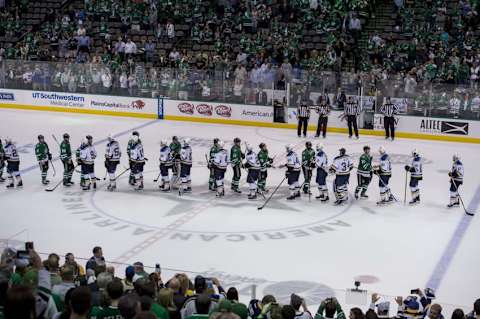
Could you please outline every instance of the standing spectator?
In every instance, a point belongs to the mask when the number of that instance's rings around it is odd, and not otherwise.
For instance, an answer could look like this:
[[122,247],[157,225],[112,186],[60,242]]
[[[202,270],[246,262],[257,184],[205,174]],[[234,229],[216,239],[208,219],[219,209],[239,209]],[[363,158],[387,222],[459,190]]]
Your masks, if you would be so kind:
[[21,285],[17,285],[19,286],[14,286],[8,290],[6,297],[5,304],[4,313],[5,319],[30,319],[37,318],[36,311],[36,304],[35,297],[32,291],[29,287]]
[[175,37],[175,27],[172,21],[170,20],[169,20],[166,25],[166,31],[168,39],[168,40],[173,42]]
[[97,306],[93,307],[90,315],[91,319],[116,318],[120,317],[120,312],[118,308],[119,301],[123,293],[123,286],[121,280],[116,278],[107,284],[106,290],[109,298],[109,305],[106,307]]
[[155,43],[153,43],[152,39],[149,39],[144,48],[145,54],[145,62],[147,62],[148,63],[153,61],[154,54],[155,48]]
[[114,53],[118,54],[120,57],[122,61],[123,61],[125,54],[125,47],[126,45],[122,38],[123,37],[118,37],[118,39],[114,46]]
[[360,308],[354,307],[356,308],[352,308],[350,311],[349,319],[365,319],[365,315],[364,314]]
[[134,56],[137,52],[137,48],[136,44],[131,40],[133,39],[128,38],[126,43],[125,46],[125,56],[127,60],[128,60]]
[[467,316],[468,319],[480,319],[480,298],[474,302],[473,308],[474,308],[472,312],[470,312]]
[[90,269],[95,270],[96,267],[97,269],[97,266],[105,266],[105,259],[103,256],[103,251],[101,247],[97,246],[93,248],[93,256],[90,258],[86,264],[86,268],[87,270]]
[[295,319],[312,319],[312,316],[306,305],[305,301],[306,300],[295,294],[292,294],[290,300],[290,305],[294,308],[295,312]]
[[451,319],[465,319],[466,317],[462,309],[458,309],[458,308],[454,310],[452,314]]
[[346,102],[347,100],[345,93],[345,91],[339,88],[337,96],[335,97],[336,103],[336,105],[338,109],[343,110]]
[[315,316],[315,319],[328,319],[326,318],[335,319],[346,319],[345,315],[339,303],[336,298],[328,298],[321,302],[321,303],[319,307]]
[[380,114],[381,112],[384,116],[385,140],[391,138],[392,142],[393,141],[395,137],[395,120],[394,115],[398,114],[398,106],[391,102],[391,98],[390,97],[386,97],[386,101],[384,105],[380,108]]
[[65,256],[65,264],[61,267],[71,267],[73,271],[74,277],[75,278],[80,277],[84,277],[85,275],[85,269],[79,264],[75,261],[75,258],[73,254],[71,253],[67,253]]
[[344,111],[344,117],[348,118],[347,119],[347,122],[349,134],[349,138],[352,138],[352,126],[357,140],[359,137],[357,121],[357,117],[360,113],[360,109],[358,103],[354,100],[352,96],[350,96],[347,103],[346,104]]
[[65,301],[65,295],[70,288],[75,288],[74,279],[74,272],[72,267],[68,266],[65,266],[61,268],[61,274],[62,282],[53,286],[52,289],[52,293],[58,295],[63,302]]
[[180,313],[176,306],[174,302],[174,291],[169,288],[164,288],[159,290],[158,296],[158,300],[159,304],[167,310],[169,314],[169,319],[181,319]]
[[300,102],[297,108],[297,118],[298,122],[297,131],[297,136],[301,138],[302,128],[303,126],[303,137],[306,138],[309,119],[310,117],[310,102],[305,96]]
[[173,291],[173,300],[178,312],[179,312],[181,308],[185,302],[186,301],[185,292],[182,291],[182,289],[179,278],[177,278],[181,276],[179,275],[176,276],[169,281],[167,286]]
[[101,76],[101,79],[103,87],[103,93],[106,94],[110,92],[111,91],[112,83],[112,77],[109,70],[106,68],[105,67]]
[[362,28],[360,19],[358,18],[356,13],[351,13],[351,17],[349,22],[349,26],[348,26],[350,33],[351,33],[354,40],[355,46],[357,46],[359,36]]
[[81,286],[73,290],[71,294],[71,298],[70,302],[72,314],[71,314],[70,318],[81,319],[89,319],[89,314],[91,306],[91,295],[90,291],[87,287]]

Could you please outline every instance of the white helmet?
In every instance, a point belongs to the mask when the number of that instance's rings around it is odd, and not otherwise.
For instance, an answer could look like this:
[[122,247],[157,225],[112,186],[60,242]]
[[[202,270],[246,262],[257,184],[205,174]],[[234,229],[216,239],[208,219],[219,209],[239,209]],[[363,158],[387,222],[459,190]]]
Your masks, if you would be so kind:
[[459,154],[455,153],[454,153],[452,157],[453,161],[461,160],[460,159],[460,158]]
[[291,144],[287,144],[285,147],[287,152],[292,151],[293,150],[293,146]]
[[108,133],[107,139],[110,141],[114,140],[113,134],[111,132],[109,135]]
[[167,140],[163,139],[160,141],[160,145],[162,146],[166,146],[168,144]]
[[132,139],[134,142],[138,142],[139,140],[139,136],[135,135],[134,136],[133,134]]
[[318,143],[316,146],[316,150],[318,151],[323,150],[324,146],[323,143]]
[[225,144],[223,140],[219,140],[218,143],[219,148],[222,149],[223,149]]
[[419,155],[419,153],[417,149],[418,148],[414,148],[412,151],[412,156],[415,157],[417,155]]
[[190,138],[185,138],[183,141],[183,145],[186,146],[190,144]]
[[251,151],[252,149],[252,145],[248,143],[245,143],[245,146],[247,151]]
[[12,143],[12,141],[11,137],[7,137],[9,136],[5,137],[4,141],[5,139],[5,143],[6,143],[9,144],[7,143]]
[[379,152],[380,154],[384,154],[386,151],[384,147],[385,146],[380,146],[379,148]]

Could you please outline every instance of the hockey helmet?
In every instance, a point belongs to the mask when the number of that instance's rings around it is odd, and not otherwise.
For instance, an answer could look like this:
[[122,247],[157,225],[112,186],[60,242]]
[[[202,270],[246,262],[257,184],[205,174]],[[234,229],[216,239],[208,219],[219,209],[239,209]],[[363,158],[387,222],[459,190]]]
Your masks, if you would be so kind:
[[217,145],[221,148],[219,149],[223,149],[225,144],[224,141],[220,140],[218,140]]
[[113,135],[111,132],[110,135],[109,133],[107,137],[108,141],[110,141],[114,140]]
[[307,141],[305,144],[305,145],[307,148],[311,148],[312,146],[312,145],[311,141]]
[[214,138],[213,141],[214,144],[218,144],[220,140],[219,138]]
[[289,152],[293,150],[293,146],[291,144],[287,144],[285,147],[287,152]]
[[417,149],[415,147],[412,151],[412,156],[414,157],[418,155],[419,155],[419,153]]
[[132,136],[139,136],[139,132],[137,131],[133,131],[132,134]]
[[379,148],[379,152],[380,154],[384,154],[386,152],[386,148],[385,150],[384,146],[380,146]]
[[172,136],[172,141],[177,142],[178,141],[178,137],[176,136]]
[[135,135],[131,137],[133,138],[132,139],[135,143],[139,141],[139,136]]
[[247,151],[251,151],[252,149],[252,148],[251,144],[247,143],[245,143],[245,147]]
[[262,149],[266,147],[266,144],[264,143],[260,143],[259,146],[260,149]]
[[91,135],[87,135],[86,138],[88,140],[92,140],[93,139]]
[[64,133],[63,136],[64,139],[69,139],[70,137],[68,133]]
[[235,137],[233,141],[236,145],[237,144],[241,142],[241,139],[237,137]]
[[454,153],[452,157],[453,161],[457,161],[461,159],[460,158],[459,154],[455,153]]
[[44,136],[40,134],[39,136],[38,134],[38,140],[44,140]]
[[162,146],[166,146],[168,144],[167,140],[163,139],[160,141],[160,145]]
[[318,151],[323,150],[324,146],[322,143],[320,143],[316,145],[317,152]]
[[185,138],[183,141],[183,146],[188,146],[190,143],[190,138]]
[[370,150],[370,146],[369,145],[365,145],[363,148],[363,149],[365,153],[368,149],[368,152]]
[[346,149],[342,147],[342,148],[339,149],[340,156],[341,155],[345,155],[346,153]]

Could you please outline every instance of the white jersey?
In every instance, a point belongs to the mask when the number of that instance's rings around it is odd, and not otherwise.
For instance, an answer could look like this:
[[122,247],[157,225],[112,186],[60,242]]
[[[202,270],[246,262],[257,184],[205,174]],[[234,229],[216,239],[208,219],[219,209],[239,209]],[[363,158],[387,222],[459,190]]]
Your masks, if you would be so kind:
[[412,177],[421,178],[423,173],[422,166],[422,161],[420,156],[415,156],[412,160],[410,171]]
[[160,152],[160,164],[168,165],[172,163],[171,151],[169,146],[165,145],[166,146],[161,147]]
[[143,146],[139,141],[138,143],[134,144],[131,149],[131,158],[130,156],[131,161],[136,162],[145,162]]
[[225,149],[221,149],[216,153],[214,157],[213,162],[215,166],[221,169],[227,169],[228,164],[230,163],[230,159],[229,152],[228,153]]
[[260,162],[259,162],[257,154],[252,150],[253,151],[248,151],[246,155],[246,161],[248,169],[260,169]]
[[316,153],[315,161],[316,165],[317,168],[321,168],[322,169],[326,172],[328,171],[328,159],[326,153],[322,151],[320,151]]
[[462,162],[459,160],[458,160],[454,162],[451,169],[451,176],[454,181],[459,182],[463,182],[464,172],[464,168]]
[[180,151],[180,158],[181,164],[192,165],[192,150],[190,146],[183,146]]
[[392,167],[391,162],[388,154],[384,153],[380,158],[380,164],[379,166],[381,175],[391,175],[392,170],[391,165]]
[[301,167],[301,163],[296,153],[292,151],[290,151],[287,155],[287,162],[286,166],[290,172],[290,170],[296,171],[299,171]]
[[353,163],[349,155],[341,155],[334,158],[331,168],[334,170],[336,175],[349,175],[353,167]]
[[4,152],[5,156],[4,154],[6,160],[12,162],[18,162],[19,160],[19,155],[16,149],[16,146],[12,143],[10,143],[5,145]]
[[94,160],[96,159],[97,155],[97,153],[93,145],[88,145],[88,144],[83,147],[83,149],[81,146],[80,151],[80,158],[84,164],[94,164]]
[[107,160],[116,162],[120,161],[121,153],[120,146],[118,142],[114,140],[110,141],[112,142],[107,143],[105,154]]

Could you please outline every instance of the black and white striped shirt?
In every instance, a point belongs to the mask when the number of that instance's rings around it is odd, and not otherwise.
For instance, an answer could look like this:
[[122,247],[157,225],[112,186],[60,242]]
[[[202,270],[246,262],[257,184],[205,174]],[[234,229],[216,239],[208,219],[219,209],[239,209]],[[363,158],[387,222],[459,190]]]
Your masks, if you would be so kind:
[[321,116],[328,116],[330,112],[330,106],[327,104],[322,104],[317,106],[316,105],[316,110],[320,117]]
[[391,117],[398,113],[398,108],[395,104],[391,103],[385,103],[380,109],[380,111],[383,115],[387,117]]
[[347,102],[344,109],[345,115],[357,115],[360,113],[360,109],[358,104],[355,102]]
[[310,116],[310,107],[305,102],[301,102],[299,106],[297,108],[297,115],[298,117],[309,118]]

